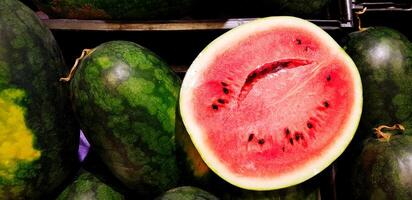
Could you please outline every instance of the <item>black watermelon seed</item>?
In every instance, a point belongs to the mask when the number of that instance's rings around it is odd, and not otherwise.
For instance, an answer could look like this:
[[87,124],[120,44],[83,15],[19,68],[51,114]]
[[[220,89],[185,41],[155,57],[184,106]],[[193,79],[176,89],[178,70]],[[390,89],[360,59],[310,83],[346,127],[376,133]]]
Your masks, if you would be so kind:
[[330,81],[331,79],[331,77],[329,73],[326,78],[327,81]]
[[300,39],[296,39],[296,44],[300,45],[302,43]]
[[285,151],[285,147],[283,145],[282,149],[283,153]]
[[313,125],[310,121],[309,123],[308,121],[307,126],[309,129],[313,128]]
[[216,104],[212,104],[212,109],[214,110],[218,110],[218,106]]
[[291,138],[289,138],[289,141],[292,146],[293,144],[293,139]]
[[300,137],[300,133],[295,133],[295,140],[298,141],[299,141]]
[[248,140],[249,142],[253,140],[254,136],[253,132],[252,134],[249,135]]
[[222,86],[228,86],[228,84],[224,82],[221,82]]
[[265,140],[263,139],[259,139],[258,142],[261,146],[262,145],[265,143]]
[[287,127],[285,130],[286,135],[289,135],[290,133],[290,131]]
[[328,108],[329,106],[329,105],[328,101],[324,101],[323,103],[324,107]]
[[228,94],[229,92],[229,90],[228,89],[224,87],[223,90],[224,94]]
[[225,102],[225,100],[223,99],[218,99],[218,101],[220,104],[224,104]]

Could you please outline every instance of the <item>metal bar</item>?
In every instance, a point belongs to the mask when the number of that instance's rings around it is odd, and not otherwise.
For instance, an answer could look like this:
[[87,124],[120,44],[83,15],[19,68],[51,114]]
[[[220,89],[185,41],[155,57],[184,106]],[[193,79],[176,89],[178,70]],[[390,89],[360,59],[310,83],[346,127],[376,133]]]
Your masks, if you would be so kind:
[[[233,18],[235,19],[219,20],[183,20],[161,21],[116,21],[94,20],[59,19],[44,19],[42,20],[51,30],[72,30],[95,31],[173,31],[196,30],[222,30],[231,29],[248,22],[249,22],[257,18]],[[318,25],[325,30],[335,30],[340,28],[341,21],[336,20],[308,20]]]
[[352,7],[356,10],[361,10],[365,7],[367,7],[367,11],[378,12],[383,11],[387,11],[392,12],[390,11],[397,12],[411,12],[412,10],[412,3],[406,3],[386,2],[359,2],[359,3],[354,0],[354,7]]
[[352,0],[343,0],[343,12],[342,14],[344,18],[344,24],[343,22],[342,27],[353,27],[353,16],[352,9],[353,5]]

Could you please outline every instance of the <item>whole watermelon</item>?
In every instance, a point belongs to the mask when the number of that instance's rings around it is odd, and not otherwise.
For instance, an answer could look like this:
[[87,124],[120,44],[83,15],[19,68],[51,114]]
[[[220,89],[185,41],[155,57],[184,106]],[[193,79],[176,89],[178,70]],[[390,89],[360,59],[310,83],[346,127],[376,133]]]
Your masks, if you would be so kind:
[[246,3],[250,4],[254,4],[250,6],[254,6],[257,11],[269,13],[274,14],[276,13],[281,14],[293,15],[302,16],[313,16],[318,14],[324,11],[330,0],[258,0],[251,3],[246,0],[242,0]]
[[93,148],[90,148],[90,150],[82,163],[82,169],[93,176],[99,179],[99,181],[106,184],[111,188],[117,192],[127,197],[131,197],[138,196],[133,191],[129,190],[127,190],[127,187],[123,184],[112,174],[108,168],[103,162],[99,156],[94,150]]
[[175,155],[175,114],[178,94],[180,86],[180,80],[169,67],[152,52],[134,43],[125,41],[110,41],[102,44],[92,50],[81,62],[71,82],[72,98],[74,103],[74,107],[83,130],[92,147],[115,176],[131,189],[143,196],[155,196],[177,185],[179,175]]
[[94,19],[175,19],[187,15],[191,9],[195,0],[116,0],[58,0],[60,1],[52,0],[34,0],[34,2],[38,8],[54,18]]
[[390,200],[412,199],[412,136],[408,135],[393,135],[388,140],[373,138],[368,138],[365,142],[363,150],[351,165],[353,172],[347,179],[351,180],[351,187],[345,192],[351,195],[348,199],[361,200],[373,199]]
[[[365,162],[369,159],[375,159],[372,154],[364,155],[364,151],[373,143],[379,144],[373,136],[373,129],[381,125],[399,123],[406,127],[405,134],[411,135],[412,117],[412,45],[404,35],[396,30],[386,27],[370,27],[363,30],[350,33],[346,39],[345,46],[346,52],[351,56],[359,70],[362,79],[364,95],[363,110],[359,128],[354,140],[346,151],[337,162],[336,183],[337,187],[337,196],[341,199],[352,199],[351,193],[347,191],[353,191],[353,187],[349,187],[355,180],[349,177],[355,173],[364,173],[360,178],[366,178],[368,173],[372,173],[377,176],[376,172],[365,172],[378,166],[368,166],[369,169],[359,169],[353,165],[354,160],[357,160],[360,155]],[[380,178],[394,177],[392,173],[389,169],[387,173],[382,173]],[[382,158],[380,165],[384,162],[389,162],[384,165],[392,165],[387,158]],[[383,194],[373,193],[374,197],[384,196]],[[384,186],[385,193],[393,191]],[[384,185],[390,182],[382,181]],[[389,142],[396,143],[397,139]],[[385,152],[382,156],[388,156]],[[359,189],[363,189],[370,186],[366,186]],[[386,142],[379,145],[384,146]],[[371,191],[369,188],[365,191]],[[371,181],[373,177],[369,177]]]
[[59,83],[59,78],[65,74],[65,65],[60,51],[50,31],[41,23],[33,12],[17,0],[3,0],[0,4],[0,199],[39,199],[42,195],[50,197],[78,164],[77,153],[79,130],[72,115],[68,94],[68,90]]
[[75,180],[68,186],[64,190],[58,197],[57,200],[115,200],[124,200],[125,196],[110,185],[107,184],[97,176],[85,170],[81,170]]
[[181,187],[174,188],[169,190],[160,196],[155,199],[156,200],[217,200],[219,199],[210,193],[199,188],[191,186],[179,186]]
[[362,79],[364,95],[364,106],[359,129],[363,129],[362,134],[372,135],[372,129],[383,124],[392,124],[399,123],[407,127],[405,134],[412,134],[412,129],[407,129],[412,126],[412,44],[403,34],[393,29],[385,27],[371,27],[366,30],[350,33],[345,46],[347,53],[351,56],[359,70]]
[[[312,17],[317,16],[325,11],[328,5],[332,1],[328,0],[257,0],[253,1],[245,0],[226,0],[222,1],[216,0],[209,0],[198,3],[200,13],[205,12],[205,15],[212,15],[216,12],[210,12],[210,10],[216,10],[222,12],[221,16],[222,15],[231,15],[239,17],[245,17],[243,16],[254,17],[259,17],[275,15],[290,15],[304,17]],[[205,11],[204,7],[208,8]]]

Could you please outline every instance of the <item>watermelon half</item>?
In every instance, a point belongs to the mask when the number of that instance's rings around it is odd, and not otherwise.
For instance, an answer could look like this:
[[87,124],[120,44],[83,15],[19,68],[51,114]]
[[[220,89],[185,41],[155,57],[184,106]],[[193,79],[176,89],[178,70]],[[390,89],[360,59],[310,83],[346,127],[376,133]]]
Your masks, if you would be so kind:
[[331,37],[319,27],[307,21],[292,17],[269,17],[254,21],[227,32],[215,40],[202,51],[191,65],[184,79],[180,94],[180,110],[183,121],[193,143],[204,161],[215,173],[228,182],[242,188],[254,190],[268,190],[282,188],[300,183],[316,175],[333,162],[345,149],[353,137],[359,121],[362,109],[362,88],[360,76],[353,61]]

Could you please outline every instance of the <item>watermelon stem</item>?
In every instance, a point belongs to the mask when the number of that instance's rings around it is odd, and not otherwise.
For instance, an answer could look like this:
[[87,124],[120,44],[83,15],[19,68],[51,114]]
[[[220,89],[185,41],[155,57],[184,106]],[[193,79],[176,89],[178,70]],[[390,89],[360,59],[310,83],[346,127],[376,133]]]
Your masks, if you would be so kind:
[[355,12],[358,24],[358,30],[361,31],[365,30],[365,28],[362,28],[361,23],[360,15],[364,14],[366,12],[367,8],[368,7],[365,7],[360,11]]
[[389,131],[398,130],[402,132],[405,130],[404,126],[400,124],[396,124],[392,126],[381,125],[376,128],[374,128],[374,131],[378,139],[382,141],[389,141],[392,134],[388,133],[382,132],[382,129],[385,129]]
[[71,69],[69,73],[66,77],[58,79],[60,80],[58,81],[64,82],[68,82],[73,78],[74,74],[76,71],[80,61],[86,56],[90,54],[92,51],[92,49],[84,49],[82,52],[80,57],[76,59],[74,64]]

